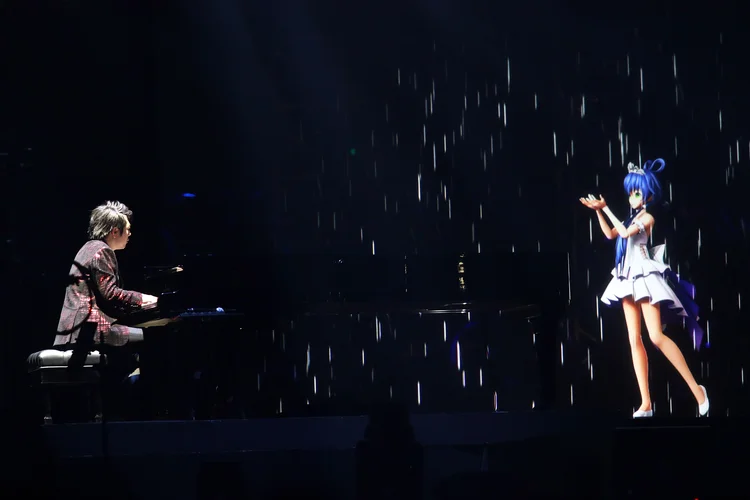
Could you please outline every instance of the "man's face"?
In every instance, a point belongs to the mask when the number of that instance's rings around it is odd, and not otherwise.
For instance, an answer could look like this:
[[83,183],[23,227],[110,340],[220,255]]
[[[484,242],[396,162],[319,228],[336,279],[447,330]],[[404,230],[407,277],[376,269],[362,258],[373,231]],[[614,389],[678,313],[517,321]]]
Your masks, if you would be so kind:
[[118,228],[112,229],[111,247],[115,250],[120,250],[125,248],[131,235],[131,225],[129,221],[126,221],[126,225],[122,231]]

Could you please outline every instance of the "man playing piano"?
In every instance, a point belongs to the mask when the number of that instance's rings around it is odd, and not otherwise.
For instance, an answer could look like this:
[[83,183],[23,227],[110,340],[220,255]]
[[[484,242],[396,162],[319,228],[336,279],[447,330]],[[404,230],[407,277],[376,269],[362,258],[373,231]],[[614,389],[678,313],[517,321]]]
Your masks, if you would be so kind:
[[126,346],[143,340],[143,330],[116,323],[130,312],[156,307],[157,297],[122,288],[115,251],[125,249],[131,234],[130,226],[131,210],[121,202],[111,201],[95,208],[91,213],[88,230],[89,240],[78,252],[70,271],[70,279],[66,291],[54,346],[64,346],[77,343],[83,323],[96,323],[95,338],[85,340],[99,344],[98,349],[107,353],[107,369],[104,373],[109,395],[104,401],[106,412],[124,417],[137,415],[139,399],[133,391],[118,385],[130,372],[129,379],[139,373],[137,358]]
[[76,343],[83,323],[92,322],[97,324],[94,342],[114,346],[120,346],[143,339],[143,330],[114,323],[118,319],[138,309],[156,307],[158,297],[122,289],[115,251],[125,249],[131,234],[130,227],[131,210],[121,202],[111,201],[95,208],[91,213],[88,231],[89,241],[78,251],[70,272],[71,281],[67,286],[54,346]]

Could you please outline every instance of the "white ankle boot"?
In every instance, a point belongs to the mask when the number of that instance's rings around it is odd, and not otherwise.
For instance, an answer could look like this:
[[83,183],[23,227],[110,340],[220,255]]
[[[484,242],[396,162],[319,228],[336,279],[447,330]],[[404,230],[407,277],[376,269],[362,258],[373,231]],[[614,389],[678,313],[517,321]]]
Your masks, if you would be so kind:
[[709,400],[707,394],[707,392],[704,386],[701,385],[699,386],[703,392],[705,399],[703,403],[699,405],[699,415],[701,416],[706,416],[709,410]]

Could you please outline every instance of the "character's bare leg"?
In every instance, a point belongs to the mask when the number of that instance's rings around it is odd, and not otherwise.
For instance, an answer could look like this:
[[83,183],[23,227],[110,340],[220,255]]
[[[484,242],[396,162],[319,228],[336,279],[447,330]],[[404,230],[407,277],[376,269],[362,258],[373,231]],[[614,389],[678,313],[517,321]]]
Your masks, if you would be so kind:
[[646,351],[642,341],[641,330],[641,311],[630,296],[622,300],[624,314],[628,331],[632,357],[635,372],[641,396],[641,405],[638,411],[650,411],[652,410],[648,378],[648,360]]
[[703,404],[705,400],[705,395],[702,388],[698,385],[687,364],[685,359],[678,346],[668,337],[662,331],[662,327],[659,304],[651,304],[645,299],[641,304],[643,315],[650,338],[654,344],[665,356],[677,370],[686,382],[699,405]]

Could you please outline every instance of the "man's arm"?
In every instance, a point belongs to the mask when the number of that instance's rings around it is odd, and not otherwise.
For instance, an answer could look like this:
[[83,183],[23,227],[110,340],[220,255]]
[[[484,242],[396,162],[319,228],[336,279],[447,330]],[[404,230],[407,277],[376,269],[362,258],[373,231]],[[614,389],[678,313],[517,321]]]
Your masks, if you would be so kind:
[[139,292],[125,290],[117,286],[117,261],[113,250],[109,248],[103,248],[94,258],[91,265],[91,278],[98,290],[100,297],[113,305],[117,305],[121,307],[132,308],[142,307],[144,300],[143,294]]

